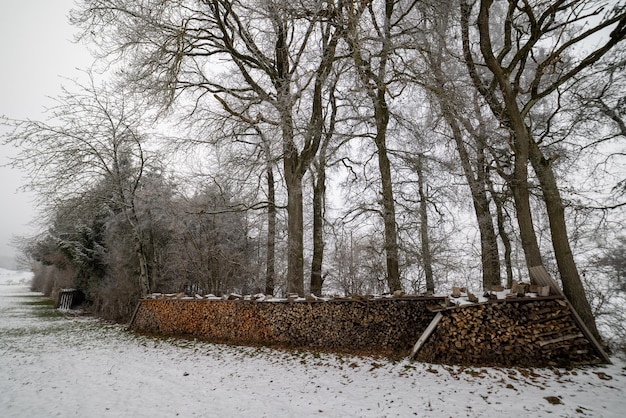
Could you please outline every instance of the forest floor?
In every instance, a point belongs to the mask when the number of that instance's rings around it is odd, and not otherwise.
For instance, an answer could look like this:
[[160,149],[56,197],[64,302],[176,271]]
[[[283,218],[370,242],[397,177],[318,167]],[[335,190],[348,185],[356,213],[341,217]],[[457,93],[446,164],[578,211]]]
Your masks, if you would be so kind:
[[125,327],[82,316],[65,315],[53,309],[47,299],[28,290],[29,274],[0,270],[0,417],[128,417],[239,417],[406,417],[410,416],[431,417],[622,417],[626,407],[626,363],[615,357],[613,365],[572,369],[463,368],[414,362],[290,350],[222,345],[193,340],[142,336],[126,331]]

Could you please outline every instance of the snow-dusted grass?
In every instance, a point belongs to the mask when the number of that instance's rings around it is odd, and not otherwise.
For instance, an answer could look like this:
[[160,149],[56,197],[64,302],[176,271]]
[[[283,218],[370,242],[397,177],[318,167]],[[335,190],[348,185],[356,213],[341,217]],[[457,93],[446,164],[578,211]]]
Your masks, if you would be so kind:
[[571,370],[555,369],[461,369],[406,361],[392,362],[382,359],[211,344],[200,341],[139,336],[128,332],[122,327],[87,318],[58,315],[38,294],[29,292],[26,285],[8,285],[5,273],[0,271],[0,417],[7,417],[175,417],[303,417],[316,416],[339,417],[506,417],[510,416],[525,417],[622,417],[626,408],[626,368],[617,360],[613,366]]

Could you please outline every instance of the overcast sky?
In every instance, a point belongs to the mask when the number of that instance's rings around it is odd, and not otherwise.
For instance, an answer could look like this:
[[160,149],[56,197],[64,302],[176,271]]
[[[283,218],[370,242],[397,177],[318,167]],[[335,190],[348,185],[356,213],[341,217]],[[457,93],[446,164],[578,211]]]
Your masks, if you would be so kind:
[[[53,97],[59,95],[61,83],[69,84],[62,77],[77,78],[81,73],[76,68],[87,68],[91,63],[91,57],[84,46],[71,42],[77,30],[68,23],[69,12],[73,6],[73,0],[41,0],[15,1],[1,0],[0,21],[0,114],[14,119],[43,119],[43,107],[51,103],[47,97]],[[17,191],[22,182],[23,173],[4,167],[0,167],[0,256],[14,256],[14,250],[9,244],[13,235],[26,235],[34,232],[28,224],[35,220],[35,211],[32,205],[32,196]],[[8,156],[16,154],[11,147],[0,145],[0,165],[6,164]]]

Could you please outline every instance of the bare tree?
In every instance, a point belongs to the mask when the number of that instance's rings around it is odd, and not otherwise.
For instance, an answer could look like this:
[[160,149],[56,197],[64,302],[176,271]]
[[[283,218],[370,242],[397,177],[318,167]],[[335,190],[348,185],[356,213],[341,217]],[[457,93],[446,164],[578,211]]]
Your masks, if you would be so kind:
[[[234,212],[266,208],[266,226],[267,232],[265,244],[265,263],[264,292],[269,295],[274,294],[276,283],[276,254],[277,216],[279,208],[277,201],[276,165],[280,159],[279,154],[276,150],[276,141],[271,138],[279,133],[270,126],[262,126],[260,122],[252,117],[247,109],[236,110],[222,99],[217,97],[225,112],[224,116],[211,111],[203,123],[204,130],[195,134],[202,138],[208,137],[208,140],[202,140],[185,138],[183,142],[187,145],[191,144],[191,151],[196,150],[195,145],[206,146],[210,144],[228,154],[226,158],[230,160],[219,171],[227,173],[228,181],[238,180],[241,189],[252,178],[257,178],[255,188],[262,195],[249,204],[242,206],[239,201],[231,208]],[[221,132],[216,135],[216,130]],[[244,172],[238,176],[235,174]]]
[[274,295],[275,279],[275,264],[276,228],[276,198],[274,172],[273,162],[271,158],[271,153],[268,148],[267,141],[265,141],[266,147],[265,153],[266,157],[266,171],[267,193],[268,208],[267,209],[267,230],[266,253],[266,266],[265,293],[269,295]]
[[174,224],[171,241],[168,246],[168,268],[177,273],[178,291],[183,291],[189,294],[210,294],[220,295],[232,292],[245,293],[254,285],[250,275],[255,263],[251,254],[251,245],[246,222],[246,215],[244,211],[235,211],[231,209],[235,204],[233,195],[227,190],[216,187],[206,187],[196,192],[191,198],[177,197],[173,200],[171,217]]
[[150,292],[150,282],[144,245],[145,241],[137,213],[136,198],[144,172],[151,159],[142,147],[145,139],[140,131],[142,115],[135,103],[103,87],[97,87],[92,78],[89,85],[77,85],[79,91],[73,92],[66,89],[58,99],[55,107],[49,109],[50,122],[26,121],[3,119],[3,123],[14,129],[5,138],[5,143],[12,143],[20,147],[21,152],[11,163],[28,173],[29,179],[27,187],[37,192],[50,215],[56,215],[56,210],[68,202],[81,200],[86,196],[92,200],[109,205],[113,210],[123,215],[126,223],[132,232],[139,273],[137,279],[141,295]]
[[424,157],[421,155],[417,155],[415,169],[418,179],[419,210],[420,226],[420,237],[422,258],[426,283],[426,288],[427,292],[435,292],[435,283],[433,271],[433,264],[430,239],[429,230],[428,205],[428,199],[426,187],[424,164]]
[[344,8],[344,19],[348,28],[346,38],[361,86],[369,97],[374,113],[375,132],[373,140],[376,145],[381,182],[381,201],[385,240],[385,249],[387,264],[387,277],[389,289],[393,291],[402,289],[399,266],[399,254],[395,204],[393,191],[392,173],[387,144],[387,135],[391,114],[388,103],[391,86],[399,80],[394,73],[394,55],[404,48],[401,44],[404,20],[416,3],[402,4],[396,0],[386,0],[381,2],[373,1],[347,2]]
[[331,270],[328,279],[328,290],[348,296],[353,295],[378,294],[382,293],[386,287],[386,279],[384,255],[380,250],[380,243],[376,242],[377,234],[367,234],[363,235],[352,230],[346,230],[343,225],[337,225],[336,235],[333,240],[334,246],[329,255]]
[[[459,155],[459,160],[472,194],[472,200],[481,238],[481,255],[483,275],[483,286],[486,290],[492,285],[500,285],[500,262],[497,241],[493,223],[488,192],[487,138],[484,132],[485,122],[480,120],[480,110],[475,106],[474,118],[481,122],[476,129],[467,118],[460,115],[464,112],[467,113],[467,109],[461,111],[457,104],[459,100],[460,94],[454,94],[454,86],[445,88],[446,82],[441,66],[441,59],[429,54],[428,58],[435,82],[434,91],[440,106],[444,119],[449,127]],[[470,155],[463,131],[463,125],[468,128],[473,140],[471,147],[474,151],[474,158]],[[434,50],[439,50],[436,46]]]
[[[626,12],[619,5],[607,11],[605,17],[600,16],[606,6],[606,2],[584,1],[556,1],[522,5],[513,0],[509,1],[505,8],[501,8],[491,0],[478,1],[478,14],[472,14],[474,4],[461,2],[461,20],[465,61],[475,86],[485,99],[494,113],[509,130],[511,137],[511,152],[514,158],[514,169],[509,181],[514,195],[519,228],[528,268],[543,263],[533,224],[528,185],[528,166],[530,162],[540,182],[549,220],[554,250],[565,292],[589,328],[599,337],[591,311],[573,258],[565,223],[564,208],[552,167],[553,156],[546,157],[533,136],[532,124],[529,116],[534,107],[599,60],[626,36]],[[572,52],[575,47],[604,29],[612,31],[604,43],[586,55],[578,56]],[[473,35],[477,38],[480,62],[472,47]],[[580,25],[597,17],[599,22],[581,29]],[[476,19],[476,33],[469,29],[472,17]]]
[[[246,3],[227,0],[204,1],[193,4],[182,2],[107,0],[86,0],[73,20],[85,28],[85,35],[92,34],[99,39],[105,53],[129,56],[132,73],[124,72],[124,78],[135,87],[164,97],[167,106],[185,92],[195,95],[198,106],[203,106],[202,99],[206,94],[219,95],[221,103],[244,102],[248,111],[254,104],[265,103],[271,105],[273,114],[258,114],[258,121],[268,121],[278,127],[281,133],[284,179],[287,187],[288,237],[288,292],[303,293],[303,234],[302,179],[318,149],[321,137],[315,134],[321,127],[322,92],[334,58],[341,27],[331,23],[335,4],[327,1],[296,3],[280,0]],[[215,76],[213,71],[218,60],[225,60],[235,80]],[[307,107],[301,102],[309,97],[311,109],[307,121],[302,125],[303,116],[297,113]]]
[[589,163],[589,154],[596,156],[591,173],[595,171],[601,172],[608,180],[606,186],[611,187],[610,197],[604,202],[600,202],[588,205],[595,209],[606,210],[617,210],[626,207],[626,176],[622,175],[614,176],[612,172],[623,164],[626,153],[626,99],[623,92],[626,88],[626,79],[624,61],[626,57],[623,49],[614,49],[605,61],[594,66],[594,72],[589,76],[581,77],[579,82],[565,93],[562,101],[570,104],[568,108],[570,116],[569,122],[573,127],[573,132],[582,138],[577,154],[581,160]]

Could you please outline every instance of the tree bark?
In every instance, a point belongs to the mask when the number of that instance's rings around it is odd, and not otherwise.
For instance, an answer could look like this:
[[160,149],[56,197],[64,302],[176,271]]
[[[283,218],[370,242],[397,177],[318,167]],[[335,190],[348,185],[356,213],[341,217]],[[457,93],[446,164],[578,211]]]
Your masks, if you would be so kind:
[[280,116],[283,150],[283,161],[285,181],[287,190],[287,212],[288,254],[287,292],[303,295],[304,291],[304,276],[303,253],[304,249],[303,232],[303,199],[302,184],[303,172],[300,159],[300,154],[294,141],[293,102],[292,104],[290,62],[288,52],[288,30],[285,24],[277,17],[275,23],[278,28],[275,48],[276,56],[276,77],[274,81],[277,94],[277,105]]
[[[297,157],[289,149],[293,147],[287,143],[284,158],[283,156],[284,163],[285,179],[287,190],[287,209],[288,217],[287,221],[288,243],[288,258],[287,293],[296,293],[299,295],[304,295],[304,266],[303,253],[304,249],[303,230],[303,204],[302,177],[297,170]],[[284,143],[287,140],[283,138]]]
[[298,152],[294,137],[293,104],[294,98],[290,90],[292,84],[289,58],[286,52],[289,45],[289,33],[285,27],[279,27],[278,38],[276,44],[276,63],[278,76],[275,81],[277,93],[278,105],[280,109],[283,139],[283,159],[288,198],[287,208],[288,214],[288,267],[287,292],[304,295],[304,271],[303,208],[302,181],[304,176],[320,147],[324,122],[322,96],[323,90],[333,65],[337,44],[340,38],[338,29],[330,24],[323,29],[323,50],[321,60],[315,72],[311,114],[306,133],[302,153]]
[[496,193],[492,182],[490,180],[488,184],[490,193],[496,207],[497,228],[499,236],[504,248],[504,262],[506,270],[507,286],[511,290],[513,283],[513,276],[512,261],[511,257],[512,253],[512,249],[511,242],[505,227],[505,218],[504,205],[505,197]]
[[501,277],[498,246],[487,194],[487,184],[484,164],[483,147],[477,140],[478,154],[475,163],[475,170],[472,164],[471,159],[464,142],[460,126],[448,104],[444,100],[440,99],[443,115],[451,129],[465,177],[468,182],[472,196],[473,206],[479,228],[481,247],[481,261],[483,276],[483,286],[486,290],[492,285],[500,285]]
[[[469,186],[480,235],[482,276],[483,287],[487,289],[493,285],[498,285],[501,281],[500,259],[496,234],[494,228],[489,196],[487,192],[489,181],[485,158],[485,148],[486,136],[482,128],[476,131],[467,120],[461,116],[458,108],[462,105],[450,98],[451,94],[446,86],[447,79],[442,68],[442,58],[439,51],[446,50],[445,42],[439,40],[434,46],[433,50],[425,52],[434,77],[434,85],[431,89],[439,104],[444,119],[451,130],[465,178]],[[473,147],[476,151],[474,156],[471,156],[466,145],[461,126],[464,125],[473,138]],[[480,121],[480,109],[475,104],[475,112]],[[467,31],[467,20],[464,27]]]
[[399,270],[399,257],[396,219],[391,170],[387,147],[387,132],[390,116],[390,112],[386,100],[386,95],[388,88],[386,84],[387,71],[391,50],[391,26],[395,3],[395,0],[386,0],[382,46],[381,51],[375,90],[370,93],[374,103],[374,113],[377,131],[374,139],[377,149],[379,168],[381,179],[381,186],[386,256],[387,280],[390,292],[402,289]]
[[[488,289],[492,285],[498,285],[501,281],[501,271],[500,267],[498,245],[493,223],[493,217],[489,205],[489,201],[486,190],[487,185],[485,180],[484,175],[475,175],[468,152],[463,141],[460,129],[449,114],[446,118],[451,126],[465,176],[469,184],[472,195],[473,206],[476,217],[480,235],[481,251],[481,261],[483,276],[482,280],[484,289]],[[484,171],[484,161],[481,157],[476,159],[476,172]]]
[[313,252],[311,265],[310,292],[318,297],[322,295],[324,276],[322,272],[325,246],[324,235],[327,151],[330,141],[334,134],[337,115],[337,105],[335,95],[337,79],[329,86],[329,97],[328,102],[330,106],[329,123],[324,133],[324,115],[322,101],[323,86],[329,74],[330,64],[327,60],[334,56],[338,38],[334,38],[326,47],[324,63],[318,70],[313,93],[313,102],[310,125],[312,143],[321,144],[318,151],[319,155],[317,161],[313,162],[316,171],[312,174],[313,180]]
[[[387,131],[390,115],[386,100],[386,95],[388,90],[387,67],[390,63],[390,56],[392,49],[391,29],[395,0],[385,0],[382,29],[379,33],[381,48],[377,53],[363,54],[363,46],[359,37],[360,30],[359,22],[367,8],[369,2],[362,2],[349,10],[346,17],[347,29],[344,36],[348,44],[359,76],[368,96],[371,100],[374,113],[376,133],[374,139],[377,150],[379,169],[381,180],[381,201],[385,243],[387,283],[390,291],[401,290],[397,236],[397,227],[395,219],[395,206],[390,164],[387,148]],[[372,9],[368,9],[375,26],[379,27]]]

